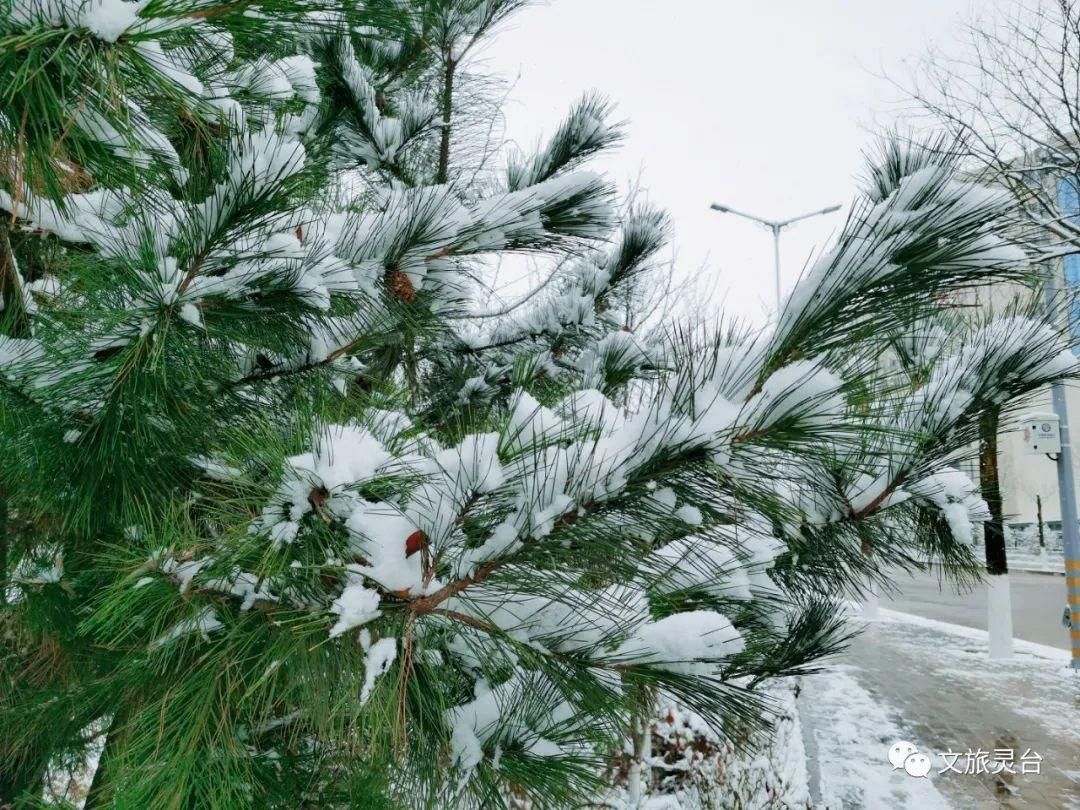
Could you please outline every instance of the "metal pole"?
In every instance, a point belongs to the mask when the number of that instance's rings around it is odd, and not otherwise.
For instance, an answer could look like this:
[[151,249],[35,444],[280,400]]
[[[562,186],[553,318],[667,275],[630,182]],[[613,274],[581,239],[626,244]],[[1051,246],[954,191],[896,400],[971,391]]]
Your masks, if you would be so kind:
[[775,285],[776,309],[778,318],[781,308],[781,278],[780,255],[780,235],[782,226],[777,224],[771,225],[774,239],[774,251]]
[[[1065,562],[1067,597],[1070,614],[1071,667],[1080,671],[1080,531],[1078,527],[1076,494],[1067,404],[1064,384],[1060,381],[1052,384],[1052,404],[1059,421],[1061,449],[1057,461],[1057,468]],[[1056,304],[1058,281],[1055,261],[1048,264],[1044,298],[1049,318],[1056,322],[1059,316]]]
[[734,209],[728,206],[713,202],[710,206],[711,209],[723,213],[727,213],[742,217],[763,225],[771,230],[774,238],[774,263],[776,291],[776,310],[779,315],[781,300],[781,281],[779,247],[779,240],[782,229],[797,222],[812,217],[832,213],[840,209],[839,205],[831,206],[782,221],[771,221]]
[[1078,532],[1076,494],[1064,383],[1055,382],[1052,387],[1053,407],[1059,419],[1061,450],[1057,463],[1058,482],[1061,495],[1062,527],[1064,543],[1067,596],[1070,614],[1071,667],[1080,671],[1080,530]]

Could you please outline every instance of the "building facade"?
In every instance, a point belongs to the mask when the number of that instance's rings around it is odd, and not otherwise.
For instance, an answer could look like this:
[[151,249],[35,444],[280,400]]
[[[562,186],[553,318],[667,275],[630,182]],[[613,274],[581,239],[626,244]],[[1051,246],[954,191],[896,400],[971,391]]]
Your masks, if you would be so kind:
[[[1056,528],[1060,523],[1061,516],[1056,462],[1045,455],[1032,454],[1026,449],[1017,418],[1003,423],[999,441],[999,481],[1003,498],[1003,509],[1006,523],[1016,528],[1037,524],[1041,504],[1042,521]],[[1061,298],[1065,303],[1058,310],[1073,338],[1074,352],[1080,352],[1080,253],[1054,259],[1048,263],[1047,272],[1055,274]],[[1062,178],[1047,176],[1044,181],[1053,189],[1062,215],[1080,223],[1080,195],[1075,177]],[[1075,480],[1080,481],[1080,418],[1080,388],[1077,383],[1066,384],[1067,415],[1073,438],[1074,455],[1073,461]],[[1003,306],[1021,294],[1032,294],[1012,285],[1001,285],[991,291],[989,304],[993,307]],[[1047,388],[1023,408],[1024,413],[1053,413],[1050,392]],[[973,470],[973,480],[978,481],[977,466]]]

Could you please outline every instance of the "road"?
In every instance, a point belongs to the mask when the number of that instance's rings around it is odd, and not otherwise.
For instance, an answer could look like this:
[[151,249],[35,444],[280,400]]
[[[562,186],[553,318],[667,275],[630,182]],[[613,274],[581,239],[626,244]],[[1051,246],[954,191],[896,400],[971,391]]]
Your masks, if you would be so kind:
[[[1010,572],[1010,582],[1014,637],[1064,649],[1069,649],[1068,634],[1060,622],[1066,602],[1065,578],[1061,576],[1024,572]],[[901,575],[894,582],[899,590],[891,595],[883,595],[880,601],[881,606],[925,617],[983,630],[987,630],[986,586],[980,583],[970,592],[959,594],[947,583],[941,585],[934,574],[918,574],[911,578]]]

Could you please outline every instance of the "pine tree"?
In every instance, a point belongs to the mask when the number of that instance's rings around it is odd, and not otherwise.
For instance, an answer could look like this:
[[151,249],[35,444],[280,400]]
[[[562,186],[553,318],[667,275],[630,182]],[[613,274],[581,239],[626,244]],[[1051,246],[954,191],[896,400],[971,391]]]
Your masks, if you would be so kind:
[[[846,638],[838,601],[901,568],[937,561],[958,575],[978,568],[969,546],[986,506],[950,463],[976,439],[989,402],[1000,408],[1075,368],[1059,334],[1022,318],[976,331],[924,364],[917,381],[882,362],[913,327],[938,317],[941,298],[1003,279],[1028,281],[1022,258],[998,233],[1008,200],[960,181],[940,150],[888,146],[836,243],[801,281],[772,330],[682,326],[624,317],[641,305],[666,242],[667,216],[646,204],[619,205],[611,185],[583,165],[624,136],[608,101],[587,94],[533,155],[511,154],[498,171],[470,149],[469,56],[521,0],[428,0],[355,3],[11,0],[0,20],[0,203],[4,309],[0,345],[0,529],[0,801],[35,803],[48,775],[100,751],[88,807],[492,807],[518,799],[564,808],[602,790],[605,766],[658,694],[688,706],[734,739],[769,718],[762,683],[811,670]],[[491,262],[524,253],[551,267],[547,279],[510,305],[492,304]]]

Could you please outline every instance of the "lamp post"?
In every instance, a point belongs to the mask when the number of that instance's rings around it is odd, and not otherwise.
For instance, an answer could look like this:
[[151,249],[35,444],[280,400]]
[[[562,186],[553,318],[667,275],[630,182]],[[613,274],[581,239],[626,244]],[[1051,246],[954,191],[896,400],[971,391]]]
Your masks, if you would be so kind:
[[776,312],[780,312],[781,290],[780,263],[779,245],[781,230],[797,222],[815,216],[832,213],[840,209],[841,205],[834,205],[781,221],[772,221],[757,217],[718,203],[712,203],[710,209],[723,213],[728,213],[745,218],[765,226],[772,231],[774,242],[774,252],[776,299]]

